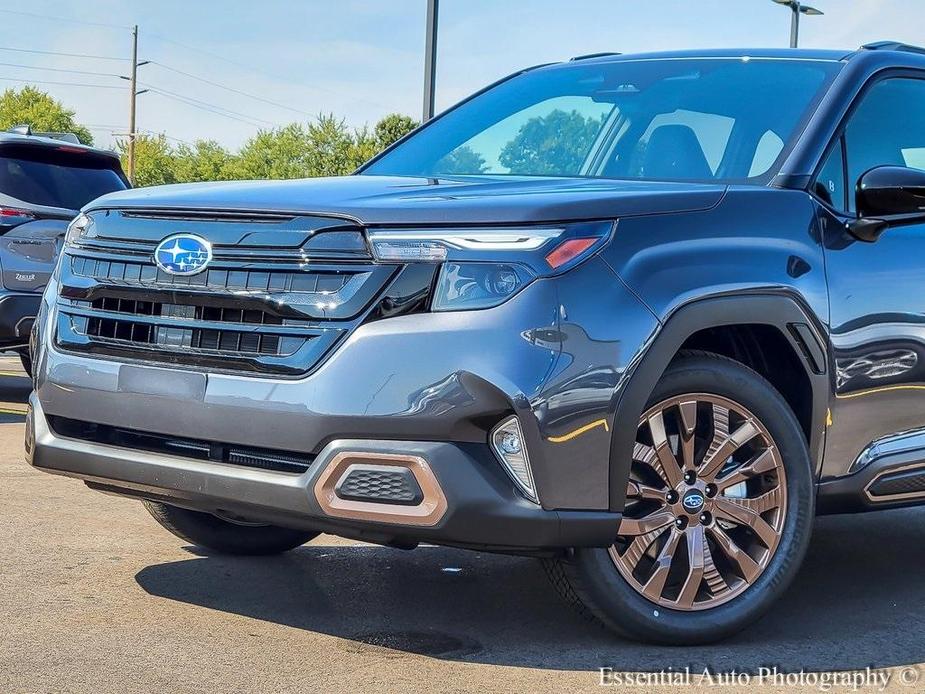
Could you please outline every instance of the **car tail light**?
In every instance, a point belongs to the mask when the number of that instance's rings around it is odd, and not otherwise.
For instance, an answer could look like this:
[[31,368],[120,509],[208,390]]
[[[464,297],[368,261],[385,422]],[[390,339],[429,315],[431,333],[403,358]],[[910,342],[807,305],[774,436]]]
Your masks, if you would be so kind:
[[35,214],[29,211],[17,208],[0,207],[0,218],[4,218],[19,217],[27,219],[35,219]]

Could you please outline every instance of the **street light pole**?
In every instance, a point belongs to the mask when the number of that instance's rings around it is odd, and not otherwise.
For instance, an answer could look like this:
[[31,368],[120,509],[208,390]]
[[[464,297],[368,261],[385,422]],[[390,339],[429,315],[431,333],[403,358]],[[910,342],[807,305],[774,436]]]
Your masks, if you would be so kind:
[[819,16],[825,14],[816,8],[806,5],[798,0],[772,0],[776,3],[790,8],[792,13],[791,21],[790,42],[790,48],[798,48],[800,15],[804,14],[808,16]]
[[792,6],[791,28],[790,37],[790,48],[798,48],[800,13],[800,2],[795,2]]
[[435,74],[437,51],[437,36],[439,5],[439,0],[427,0],[426,34],[425,51],[424,82],[423,121],[433,118],[435,106]]

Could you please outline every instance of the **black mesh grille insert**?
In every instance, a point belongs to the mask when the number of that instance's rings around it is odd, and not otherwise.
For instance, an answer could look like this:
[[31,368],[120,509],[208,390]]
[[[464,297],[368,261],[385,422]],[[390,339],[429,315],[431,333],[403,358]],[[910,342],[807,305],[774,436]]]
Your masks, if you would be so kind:
[[404,467],[376,465],[363,465],[357,464],[350,466],[345,474],[335,487],[335,493],[342,499],[409,505],[419,504],[423,499],[423,493],[411,470]]
[[878,479],[870,488],[871,495],[878,497],[884,497],[909,494],[921,494],[925,497],[925,468],[887,474]]
[[217,442],[179,437],[127,429],[55,416],[48,416],[49,425],[56,434],[63,437],[132,449],[178,456],[200,460],[295,474],[301,474],[309,469],[315,456],[307,453],[251,448]]

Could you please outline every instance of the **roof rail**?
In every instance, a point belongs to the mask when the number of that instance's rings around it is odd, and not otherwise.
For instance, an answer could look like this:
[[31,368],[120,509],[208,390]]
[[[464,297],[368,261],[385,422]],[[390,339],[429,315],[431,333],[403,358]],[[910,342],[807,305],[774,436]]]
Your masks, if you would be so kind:
[[918,46],[892,41],[880,41],[863,45],[860,49],[867,50],[876,50],[897,51],[921,54],[925,54],[925,47]]
[[601,57],[614,56],[618,56],[622,54],[618,52],[597,52],[599,53],[594,53],[576,56],[569,59],[570,62],[579,61],[583,60],[596,58]]
[[76,134],[64,132],[43,132],[33,131],[30,125],[24,124],[9,128],[8,132],[15,134],[27,136],[35,136],[58,140],[74,144],[81,144]]

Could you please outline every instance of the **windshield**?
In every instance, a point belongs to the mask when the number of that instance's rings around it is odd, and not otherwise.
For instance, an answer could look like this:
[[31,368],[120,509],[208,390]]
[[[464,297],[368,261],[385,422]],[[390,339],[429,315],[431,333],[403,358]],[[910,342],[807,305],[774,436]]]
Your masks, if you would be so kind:
[[70,154],[43,148],[33,147],[29,148],[8,148],[0,152],[0,193],[30,204],[76,210],[103,194],[126,188],[126,184],[112,166],[110,159],[88,153]]
[[627,179],[744,182],[768,180],[840,66],[832,61],[742,58],[656,59],[587,64],[567,64],[532,70],[505,81],[453,109],[360,171],[365,174],[435,177],[463,175],[601,177]]

